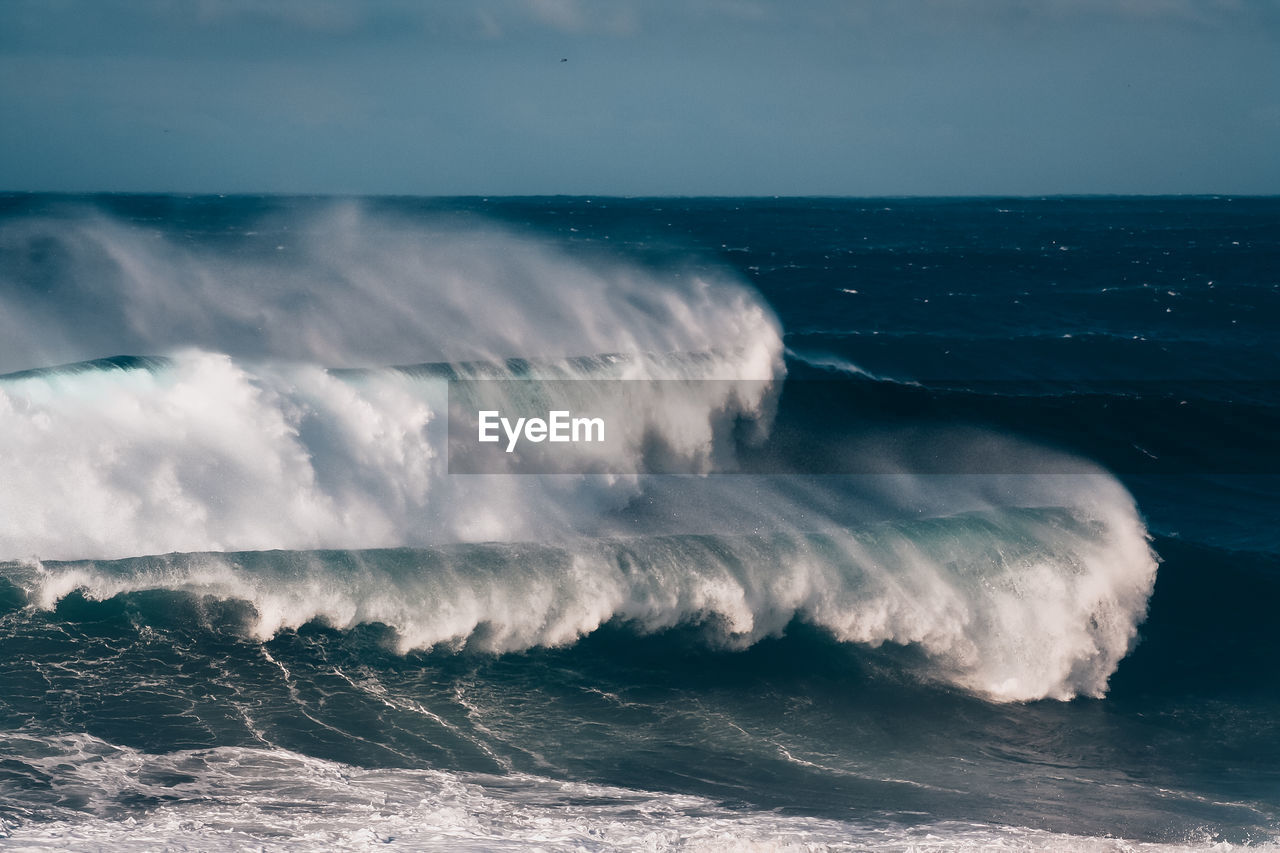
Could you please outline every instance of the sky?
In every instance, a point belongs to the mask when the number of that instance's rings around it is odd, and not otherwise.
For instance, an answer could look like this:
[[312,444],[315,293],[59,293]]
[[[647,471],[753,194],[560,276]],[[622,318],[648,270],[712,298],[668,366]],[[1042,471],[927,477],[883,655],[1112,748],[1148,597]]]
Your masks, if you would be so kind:
[[0,0],[0,190],[451,195],[1025,195],[1091,193],[1280,194],[1280,0],[61,0]]

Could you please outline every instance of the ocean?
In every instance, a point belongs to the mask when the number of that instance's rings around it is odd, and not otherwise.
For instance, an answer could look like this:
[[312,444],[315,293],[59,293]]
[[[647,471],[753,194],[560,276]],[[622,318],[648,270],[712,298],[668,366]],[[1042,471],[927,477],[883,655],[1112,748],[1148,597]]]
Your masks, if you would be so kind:
[[[374,198],[0,194],[0,847],[7,849],[200,850],[1194,850],[1275,849],[1280,831],[1280,637],[1280,198]],[[482,392],[506,406],[554,400],[566,386],[596,402],[616,443],[561,469],[542,443],[465,470],[452,410]]]

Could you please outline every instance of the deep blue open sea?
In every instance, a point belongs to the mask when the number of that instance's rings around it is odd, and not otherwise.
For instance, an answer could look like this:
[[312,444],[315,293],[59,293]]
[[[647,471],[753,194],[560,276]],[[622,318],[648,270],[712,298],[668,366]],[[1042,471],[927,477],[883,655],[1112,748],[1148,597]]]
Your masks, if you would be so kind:
[[[0,195],[0,849],[1141,850],[1276,848],[1280,818],[1280,198],[680,199],[552,198],[393,199]],[[496,377],[540,396],[564,379],[632,389],[620,443],[580,473],[450,472],[450,383]]]

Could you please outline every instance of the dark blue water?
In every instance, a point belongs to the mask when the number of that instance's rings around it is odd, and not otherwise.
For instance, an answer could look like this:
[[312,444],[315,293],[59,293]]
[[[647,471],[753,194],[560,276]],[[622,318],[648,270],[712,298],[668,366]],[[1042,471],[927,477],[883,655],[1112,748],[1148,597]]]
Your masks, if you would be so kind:
[[[409,849],[742,847],[785,841],[848,849],[1126,849],[1118,839],[1173,847],[1273,843],[1280,804],[1276,608],[1280,601],[1280,200],[1259,198],[837,199],[335,199],[0,196],[0,830],[0,843],[130,849],[401,845]],[[714,380],[739,396],[648,405],[641,441],[605,475],[450,475],[441,445],[446,379],[478,368],[489,376]],[[634,475],[656,443],[709,476]],[[725,435],[710,427],[728,412],[738,428]]]

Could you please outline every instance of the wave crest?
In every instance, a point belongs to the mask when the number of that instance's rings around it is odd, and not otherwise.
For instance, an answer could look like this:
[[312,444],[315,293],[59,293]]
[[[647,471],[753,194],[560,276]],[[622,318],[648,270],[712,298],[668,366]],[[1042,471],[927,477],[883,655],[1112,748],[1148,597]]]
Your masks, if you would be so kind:
[[404,550],[181,554],[110,562],[46,563],[21,571],[31,604],[48,609],[76,589],[94,600],[154,589],[251,602],[255,615],[248,630],[261,641],[317,619],[341,630],[375,622],[393,628],[401,652],[442,647],[498,653],[571,643],[607,623],[624,624],[644,634],[697,623],[712,643],[740,648],[780,633],[796,618],[826,630],[838,641],[874,646],[886,643],[916,647],[927,662],[918,674],[1000,701],[1103,695],[1109,675],[1133,643],[1157,567],[1132,507],[1112,505],[1105,516],[1058,509],[1007,510],[809,535],[730,536],[702,535],[589,540],[569,545],[487,544]]

